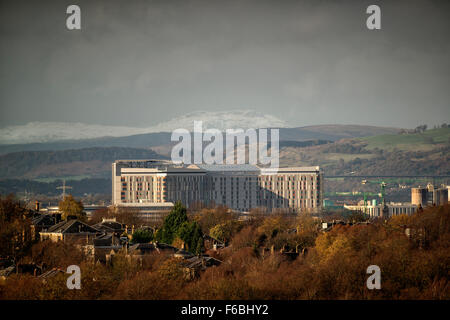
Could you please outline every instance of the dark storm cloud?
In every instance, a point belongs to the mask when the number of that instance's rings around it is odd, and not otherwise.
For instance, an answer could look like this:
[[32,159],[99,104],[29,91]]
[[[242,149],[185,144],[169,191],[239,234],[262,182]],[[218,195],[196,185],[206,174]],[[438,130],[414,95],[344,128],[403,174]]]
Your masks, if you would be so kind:
[[[422,123],[435,124],[450,120],[449,92],[450,68],[449,55],[450,5],[447,1],[171,1],[1,1],[0,19],[0,126],[34,121],[75,121],[104,124],[148,126],[193,110],[251,109],[275,115],[295,125],[330,123],[356,123],[391,126],[412,127]],[[65,29],[66,7],[74,3],[80,5],[82,13],[82,31],[69,31]],[[380,4],[382,11],[382,31],[370,31],[365,27],[366,9],[369,4]]]

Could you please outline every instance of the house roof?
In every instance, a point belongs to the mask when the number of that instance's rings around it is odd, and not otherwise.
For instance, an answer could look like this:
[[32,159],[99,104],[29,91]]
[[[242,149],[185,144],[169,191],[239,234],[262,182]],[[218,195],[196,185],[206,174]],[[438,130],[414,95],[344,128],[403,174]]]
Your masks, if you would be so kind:
[[87,233],[98,233],[99,231],[98,229],[94,228],[79,220],[69,220],[67,221],[63,221],[49,228],[46,232],[49,233],[61,233],[66,234]]
[[110,234],[103,234],[96,237],[93,241],[94,246],[96,247],[107,246],[111,246],[115,244],[119,244],[120,243],[120,239],[112,233],[108,233]]
[[42,214],[32,219],[32,224],[35,225],[47,226],[56,224],[55,223],[55,218],[53,215],[49,214]]
[[103,221],[92,226],[95,228],[101,230],[112,231],[119,232],[124,230],[125,229],[123,225],[121,223],[113,221]]
[[13,265],[8,267],[4,269],[1,269],[0,272],[0,277],[6,277],[8,276],[15,271],[15,266]]
[[203,256],[199,257],[195,256],[193,257],[185,260],[185,267],[193,269],[202,268],[220,264],[223,262],[219,260],[212,257],[207,256]]
[[63,273],[65,272],[59,269],[54,268],[38,276],[38,278],[45,279],[47,279],[55,276],[59,273]]
[[181,257],[187,259],[185,258],[190,258],[194,256],[193,254],[187,251],[181,249],[174,253],[175,258],[176,257]]
[[162,243],[136,243],[138,244],[131,245],[128,249],[129,253],[133,253],[139,251],[142,253],[149,253],[155,251],[159,253],[161,249],[162,250],[169,250],[175,252],[177,252],[179,249],[170,245]]

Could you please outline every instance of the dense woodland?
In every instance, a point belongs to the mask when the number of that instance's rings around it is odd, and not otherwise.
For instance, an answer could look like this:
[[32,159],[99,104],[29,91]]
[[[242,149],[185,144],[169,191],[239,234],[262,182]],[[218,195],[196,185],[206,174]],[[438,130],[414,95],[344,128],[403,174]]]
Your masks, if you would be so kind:
[[[266,216],[255,210],[248,221],[239,221],[224,208],[201,208],[172,217],[172,223],[166,219],[154,236],[176,244],[183,228],[191,234],[202,232],[227,242],[228,246],[217,251],[210,250],[205,252],[223,262],[218,266],[209,268],[194,279],[187,279],[178,260],[160,254],[148,255],[143,264],[133,264],[119,253],[112,265],[86,262],[80,250],[68,243],[32,242],[23,234],[29,224],[26,212],[13,197],[0,199],[0,255],[5,256],[13,252],[17,261],[32,262],[64,270],[68,265],[75,264],[81,266],[82,290],[69,290],[66,286],[67,273],[61,273],[44,281],[30,274],[13,274],[0,284],[0,299],[450,299],[449,267],[450,263],[450,206],[428,208],[411,216],[399,216],[386,220],[374,221],[370,224],[337,225],[325,232],[320,229],[320,222],[307,215],[290,217],[277,214]],[[367,267],[374,264],[381,268],[381,290],[370,290],[366,289]],[[283,248],[284,252],[296,250],[302,253],[295,258],[280,252]],[[104,211],[95,214],[96,221],[112,213]],[[346,218],[353,223],[362,218],[355,215]],[[124,213],[121,219],[134,219],[132,214]],[[410,228],[410,238],[406,235],[405,228]],[[327,219],[335,219],[340,217],[334,216]]]
[[78,171],[82,174],[88,174],[92,176],[92,173],[87,170],[89,166],[99,166],[95,169],[105,169],[95,173],[100,177],[109,177],[111,170],[111,163],[119,159],[160,159],[164,157],[151,150],[145,149],[118,147],[108,147],[106,148],[98,147],[91,148],[51,151],[28,151],[9,153],[4,155],[0,155],[0,179],[18,179],[44,177],[48,176],[53,177],[62,175],[58,170],[64,169],[63,165],[71,169],[66,175],[74,175],[74,172]]

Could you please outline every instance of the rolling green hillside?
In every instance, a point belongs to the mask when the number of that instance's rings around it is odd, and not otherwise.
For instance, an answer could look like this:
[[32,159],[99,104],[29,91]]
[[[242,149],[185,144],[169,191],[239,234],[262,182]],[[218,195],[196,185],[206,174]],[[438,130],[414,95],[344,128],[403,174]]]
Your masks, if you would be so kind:
[[304,166],[317,165],[321,166],[327,175],[420,175],[450,175],[450,128],[431,129],[423,133],[379,135],[370,137],[351,139],[346,139],[329,144],[301,148],[291,147],[281,148],[280,155],[280,162],[282,166]]
[[390,134],[373,136],[361,138],[359,140],[368,144],[364,147],[368,150],[371,150],[377,148],[385,150],[392,150],[395,148],[400,150],[417,151],[425,151],[434,149],[440,145],[450,144],[450,128],[441,128],[435,129],[428,130],[423,133],[403,134]]

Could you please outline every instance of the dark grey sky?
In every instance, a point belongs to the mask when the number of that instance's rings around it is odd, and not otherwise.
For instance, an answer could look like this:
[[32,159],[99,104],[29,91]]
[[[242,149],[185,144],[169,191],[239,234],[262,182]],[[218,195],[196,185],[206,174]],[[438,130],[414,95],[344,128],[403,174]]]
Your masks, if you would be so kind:
[[[412,127],[424,123],[431,125],[450,121],[450,1],[322,1],[318,0],[302,1],[233,1],[227,0],[189,1],[137,1],[133,0],[109,1],[78,0],[34,1],[0,1],[0,127],[32,121],[62,121],[112,125],[147,126],[196,110],[214,111],[241,108],[272,114],[296,126],[332,123]],[[70,31],[65,28],[66,9],[69,4],[79,4],[82,12],[82,31]],[[382,12],[382,31],[371,31],[366,28],[366,7],[371,4],[380,4]]]

